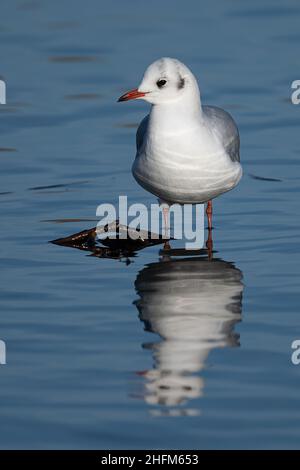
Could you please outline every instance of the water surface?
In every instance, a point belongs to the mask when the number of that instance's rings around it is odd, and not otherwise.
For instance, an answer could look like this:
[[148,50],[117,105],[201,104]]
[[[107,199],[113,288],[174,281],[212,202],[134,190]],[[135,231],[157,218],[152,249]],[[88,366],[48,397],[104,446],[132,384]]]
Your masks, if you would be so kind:
[[[216,1],[206,2],[152,1],[150,9],[139,2],[60,1],[56,2],[12,0],[1,5],[0,34],[1,73],[7,84],[7,105],[0,105],[1,310],[0,337],[7,345],[7,364],[0,367],[1,448],[298,448],[300,440],[299,368],[291,363],[291,341],[300,337],[299,316],[299,126],[300,108],[290,103],[291,81],[299,79],[298,56],[300,8],[297,1],[254,1],[250,4]],[[117,201],[119,194],[127,194],[130,201],[150,204],[155,199],[136,185],[130,172],[134,151],[135,128],[147,111],[146,103],[115,103],[119,95],[138,84],[146,65],[163,55],[175,56],[190,66],[199,79],[203,102],[227,108],[237,121],[241,135],[244,177],[237,189],[214,201],[214,262],[209,262],[205,256],[175,256],[162,254],[158,246],[139,251],[130,261],[98,258],[82,251],[52,245],[47,241],[95,226],[97,204]]]

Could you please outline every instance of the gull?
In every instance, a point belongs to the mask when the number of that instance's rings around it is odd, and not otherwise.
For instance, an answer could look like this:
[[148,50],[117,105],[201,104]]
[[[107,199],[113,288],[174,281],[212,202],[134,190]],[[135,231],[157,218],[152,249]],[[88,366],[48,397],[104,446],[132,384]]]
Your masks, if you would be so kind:
[[238,128],[230,114],[217,106],[201,105],[200,93],[197,81],[190,69],[177,59],[165,57],[154,62],[148,67],[138,88],[129,91],[121,96],[118,101],[126,101],[136,99],[142,99],[151,104],[151,111],[141,122],[136,133],[136,155],[132,168],[133,176],[142,187],[159,198],[160,202],[170,205],[175,203],[184,204],[207,204],[206,210],[209,232],[212,228],[212,199],[234,188],[240,180],[242,175],[239,152],[240,144]]

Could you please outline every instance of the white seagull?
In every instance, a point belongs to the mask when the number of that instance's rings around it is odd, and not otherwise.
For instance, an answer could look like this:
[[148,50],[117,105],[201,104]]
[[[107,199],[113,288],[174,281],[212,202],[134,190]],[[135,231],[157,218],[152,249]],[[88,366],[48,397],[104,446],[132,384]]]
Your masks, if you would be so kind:
[[133,99],[142,99],[152,104],[150,112],[140,123],[136,136],[137,153],[132,169],[133,176],[142,187],[158,197],[160,201],[170,205],[174,203],[187,204],[207,203],[206,209],[209,231],[212,227],[212,199],[234,188],[242,177],[239,152],[240,143],[238,129],[232,117],[223,109],[213,106],[201,106],[200,93],[197,80],[188,67],[176,59],[168,58],[161,58],[148,67],[138,88],[130,91],[121,96],[118,101],[125,101]]

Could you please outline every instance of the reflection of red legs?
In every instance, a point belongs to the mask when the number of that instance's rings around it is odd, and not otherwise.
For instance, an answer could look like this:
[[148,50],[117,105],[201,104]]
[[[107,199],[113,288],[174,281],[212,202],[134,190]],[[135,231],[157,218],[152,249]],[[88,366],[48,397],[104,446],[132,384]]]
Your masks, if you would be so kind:
[[206,211],[208,223],[208,237],[206,242],[206,246],[208,251],[208,255],[209,259],[212,259],[213,249],[212,229],[212,202],[211,200],[207,202],[207,206]]
[[208,231],[208,237],[206,243],[207,250],[208,254],[208,258],[211,259],[212,259],[213,255],[213,246],[212,231],[210,228]]

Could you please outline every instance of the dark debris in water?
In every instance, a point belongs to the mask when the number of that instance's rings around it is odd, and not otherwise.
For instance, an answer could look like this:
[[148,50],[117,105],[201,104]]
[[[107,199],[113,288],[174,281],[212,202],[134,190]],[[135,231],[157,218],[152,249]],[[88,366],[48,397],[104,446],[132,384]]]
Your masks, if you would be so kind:
[[76,28],[80,27],[80,22],[76,21],[49,21],[47,25],[50,31],[51,30],[64,30]]
[[[50,242],[54,244],[78,249],[89,252],[93,256],[101,258],[120,259],[125,258],[129,264],[129,258],[136,256],[136,252],[148,247],[158,245],[164,243],[168,240],[159,234],[154,234],[150,232],[133,230],[126,226],[121,225],[117,220],[113,223],[98,227],[94,227],[74,234],[67,237],[57,239]],[[105,233],[114,234],[114,237],[105,237]]]
[[264,181],[277,182],[282,182],[282,180],[277,178],[274,178],[264,177],[252,174],[249,174],[249,175],[252,179]]
[[122,128],[133,129],[131,128],[136,129],[139,125],[139,123],[133,123],[135,122],[129,123],[129,122],[127,123],[120,123],[116,124],[116,127]]
[[86,184],[90,182],[88,181],[79,181],[75,182],[62,184],[56,184],[44,186],[39,186],[28,188],[31,191],[36,191],[52,189],[65,188],[66,188],[83,184]]
[[91,222],[98,221],[98,219],[94,218],[93,219],[83,218],[64,218],[60,219],[50,219],[40,221],[42,222],[48,222],[60,224],[69,223],[87,222]]
[[0,147],[0,152],[16,152],[17,150],[18,149],[6,147]]
[[78,63],[89,62],[93,62],[98,60],[98,58],[94,56],[82,55],[71,55],[69,56],[55,56],[49,57],[49,61],[51,62],[60,63]]
[[63,97],[67,100],[91,100],[103,98],[101,94],[93,93],[79,93],[77,94],[72,94],[66,95]]

